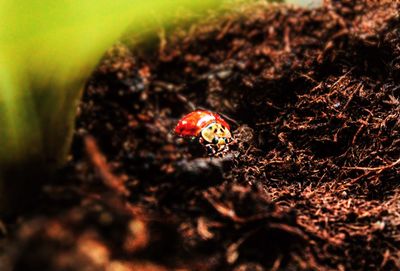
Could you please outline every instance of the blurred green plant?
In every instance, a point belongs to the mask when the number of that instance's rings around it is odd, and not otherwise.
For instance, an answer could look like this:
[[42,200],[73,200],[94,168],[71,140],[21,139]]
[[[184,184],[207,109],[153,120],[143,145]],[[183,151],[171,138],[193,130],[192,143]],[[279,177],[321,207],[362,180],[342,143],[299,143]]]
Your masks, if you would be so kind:
[[142,31],[144,27],[150,29],[172,21],[176,16],[178,7],[187,10],[199,10],[212,7],[218,4],[218,0],[152,0],[148,1],[136,0],[42,0],[38,1],[8,0],[0,0],[0,213],[14,213],[18,205],[23,205],[26,197],[39,186],[40,181],[46,178],[65,161],[72,136],[75,112],[85,80],[90,74],[104,52],[129,27],[130,31]]

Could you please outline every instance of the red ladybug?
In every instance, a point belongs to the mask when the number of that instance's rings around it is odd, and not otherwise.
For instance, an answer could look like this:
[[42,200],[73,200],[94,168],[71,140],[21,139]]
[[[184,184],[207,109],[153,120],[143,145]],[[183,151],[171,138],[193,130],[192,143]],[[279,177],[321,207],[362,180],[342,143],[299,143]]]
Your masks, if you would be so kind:
[[175,134],[182,137],[197,139],[199,143],[205,146],[209,155],[214,155],[218,153],[224,153],[229,149],[228,144],[232,141],[232,137],[229,124],[217,114],[206,110],[196,110],[182,117],[175,128]]

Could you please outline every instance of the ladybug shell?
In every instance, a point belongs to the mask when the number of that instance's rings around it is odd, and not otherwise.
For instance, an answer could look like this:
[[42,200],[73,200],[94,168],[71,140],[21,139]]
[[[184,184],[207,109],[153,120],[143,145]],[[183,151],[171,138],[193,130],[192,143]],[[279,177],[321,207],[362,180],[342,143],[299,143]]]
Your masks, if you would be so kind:
[[212,123],[218,123],[224,126],[228,129],[230,129],[229,124],[217,114],[209,111],[203,110],[197,110],[188,114],[181,118],[177,125],[175,129],[175,133],[180,136],[185,137],[194,136],[198,136],[202,129]]

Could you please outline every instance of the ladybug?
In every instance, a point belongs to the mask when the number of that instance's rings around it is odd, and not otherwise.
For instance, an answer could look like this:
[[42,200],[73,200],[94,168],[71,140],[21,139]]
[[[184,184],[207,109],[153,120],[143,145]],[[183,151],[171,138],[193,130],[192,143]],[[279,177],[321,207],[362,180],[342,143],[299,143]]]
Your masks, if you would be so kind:
[[181,137],[188,138],[196,140],[206,148],[208,155],[212,156],[221,155],[229,150],[228,144],[233,140],[229,124],[221,117],[217,114],[213,112],[205,110],[196,110],[186,115],[180,119],[175,129],[175,134]]

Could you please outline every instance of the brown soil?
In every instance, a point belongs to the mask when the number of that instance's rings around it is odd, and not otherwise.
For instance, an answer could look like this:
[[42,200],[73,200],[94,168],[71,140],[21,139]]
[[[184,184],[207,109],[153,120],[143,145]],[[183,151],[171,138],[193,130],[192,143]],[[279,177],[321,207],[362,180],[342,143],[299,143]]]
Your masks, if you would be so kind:
[[[333,1],[318,9],[308,10],[280,6],[272,8],[262,4],[250,5],[229,13],[222,19],[210,18],[187,29],[175,29],[172,33],[161,31],[155,47],[144,44],[137,46],[128,38],[109,50],[88,84],[80,108],[71,161],[60,173],[57,181],[46,186],[38,208],[15,224],[6,224],[9,231],[7,260],[19,271],[42,270],[264,270],[398,270],[400,266],[400,32],[399,4],[390,1]],[[177,139],[171,132],[179,118],[195,108],[205,108],[220,113],[229,120],[237,143],[226,158],[206,158],[195,146]]]

